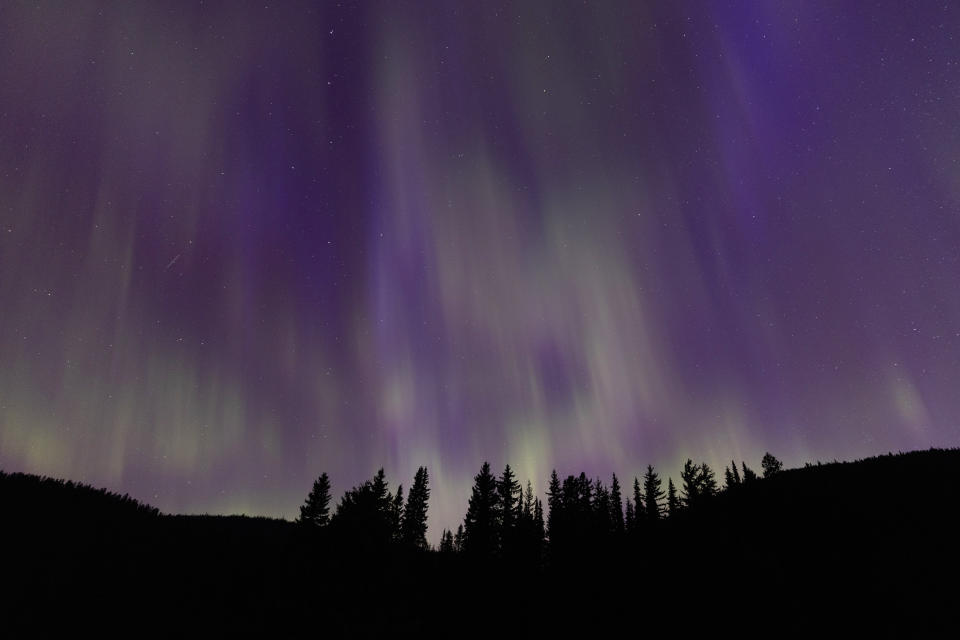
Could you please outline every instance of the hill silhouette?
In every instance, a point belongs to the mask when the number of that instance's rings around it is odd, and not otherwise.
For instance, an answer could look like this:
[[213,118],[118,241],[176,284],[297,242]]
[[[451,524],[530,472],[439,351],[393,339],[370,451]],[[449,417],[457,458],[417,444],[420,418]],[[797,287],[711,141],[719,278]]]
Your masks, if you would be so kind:
[[[571,528],[564,547],[556,513],[552,539],[542,548],[512,537],[502,554],[454,552],[452,538],[443,552],[358,535],[356,511],[321,528],[263,517],[166,515],[131,498],[66,481],[0,471],[0,511],[5,555],[3,611],[7,625],[39,635],[64,629],[133,632],[300,634],[364,636],[395,632],[453,635],[652,633],[671,625],[678,633],[700,627],[737,633],[798,633],[876,628],[913,633],[934,624],[952,624],[958,594],[958,510],[960,506],[960,450],[932,450],[846,462],[818,463],[735,484],[672,515],[628,522],[627,528]],[[593,486],[593,505],[621,499],[598,480]],[[369,482],[349,492],[348,508],[356,510],[357,496],[375,486]],[[401,504],[387,491],[381,501]],[[522,497],[515,511],[523,520]]]

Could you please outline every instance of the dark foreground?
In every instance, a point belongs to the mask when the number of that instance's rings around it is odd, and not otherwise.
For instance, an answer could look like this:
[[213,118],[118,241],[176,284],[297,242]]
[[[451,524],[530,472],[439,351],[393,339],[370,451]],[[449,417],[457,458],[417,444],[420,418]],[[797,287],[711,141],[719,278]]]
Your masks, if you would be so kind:
[[2,627],[32,636],[54,633],[76,636],[82,628],[102,634],[222,635],[236,631],[263,635],[356,636],[418,633],[447,636],[596,636],[602,633],[684,636],[700,627],[739,636],[807,634],[872,629],[902,635],[960,625],[960,527],[960,450],[933,450],[783,471],[653,526],[639,538],[598,540],[559,559],[547,553],[539,567],[513,559],[477,559],[455,554],[363,547],[353,537],[275,520],[240,517],[165,516],[138,503],[86,488],[17,474],[0,476],[3,567]]

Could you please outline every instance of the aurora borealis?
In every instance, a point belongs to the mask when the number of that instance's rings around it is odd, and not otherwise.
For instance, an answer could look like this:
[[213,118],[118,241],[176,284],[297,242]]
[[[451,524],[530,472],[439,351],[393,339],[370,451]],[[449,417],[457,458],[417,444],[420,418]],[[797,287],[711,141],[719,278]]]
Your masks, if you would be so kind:
[[486,458],[498,470],[507,462],[541,491],[551,470],[632,477],[650,462],[672,476],[688,456],[721,468],[733,457],[755,465],[768,449],[789,465],[960,443],[960,7],[946,2],[694,2],[39,2],[0,5],[0,468],[72,478],[133,495],[169,512],[245,513],[293,517],[317,474],[328,471],[336,496],[384,466],[391,483],[409,485],[419,464],[431,475],[430,539],[462,518],[472,477]]

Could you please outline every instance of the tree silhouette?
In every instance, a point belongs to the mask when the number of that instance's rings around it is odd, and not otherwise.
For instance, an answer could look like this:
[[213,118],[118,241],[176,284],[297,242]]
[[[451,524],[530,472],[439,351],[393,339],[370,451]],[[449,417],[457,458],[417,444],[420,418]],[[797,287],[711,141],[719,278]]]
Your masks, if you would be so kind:
[[608,536],[612,530],[611,521],[611,505],[609,491],[598,477],[594,482],[593,512],[594,516],[594,533],[602,537]]
[[463,548],[464,552],[474,556],[490,557],[496,554],[499,548],[498,531],[498,517],[499,499],[497,479],[491,474],[489,462],[484,462],[479,474],[475,476],[464,524],[463,541]]
[[718,493],[718,487],[715,475],[711,468],[705,462],[700,465],[700,492],[702,497],[712,497]]
[[626,513],[625,518],[625,530],[629,533],[634,533],[636,523],[635,520],[635,514],[633,502],[627,497],[625,509]]
[[518,545],[518,537],[519,513],[522,502],[521,495],[521,486],[508,463],[501,476],[497,481],[496,486],[498,502],[498,517],[499,538],[501,549],[504,553],[514,553]]
[[404,513],[403,502],[403,485],[399,484],[397,489],[397,493],[393,496],[390,509],[390,524],[392,532],[392,539],[396,542],[401,542],[402,538],[402,525]]
[[663,508],[661,502],[664,496],[664,492],[661,489],[662,482],[652,465],[648,465],[643,484],[645,505],[646,508],[645,513],[648,520],[652,522],[662,518]]
[[681,475],[682,488],[681,488],[683,504],[688,507],[692,506],[698,502],[700,498],[700,467],[696,465],[688,458],[685,463]]
[[782,470],[782,463],[770,453],[766,452],[762,459],[761,464],[763,476],[765,478],[771,477]]
[[671,478],[668,478],[667,503],[667,509],[668,515],[672,517],[678,513],[680,509],[680,503],[675,486]]
[[551,472],[547,493],[548,498],[547,502],[548,508],[546,532],[551,542],[555,542],[559,537],[562,537],[562,511],[564,504],[564,497],[558,476],[555,469]]
[[742,461],[743,478],[743,482],[746,483],[752,482],[758,479],[757,474]]
[[428,500],[430,492],[427,471],[426,467],[420,466],[416,472],[413,484],[409,493],[403,515],[401,540],[404,545],[413,548],[424,550],[428,548],[426,537]]
[[641,486],[639,479],[635,475],[633,485],[634,512],[635,520],[635,526],[639,528],[642,524],[645,515]]
[[305,502],[300,508],[300,516],[297,522],[317,527],[327,526],[329,519],[330,485],[328,476],[325,471],[314,483],[312,489]]
[[463,551],[464,529],[462,524],[459,524],[456,533],[453,538],[454,550],[459,553],[459,552]]
[[733,477],[734,485],[738,485],[742,483],[741,477],[738,470],[737,466],[733,460],[731,460],[731,468]]
[[364,544],[378,546],[387,546],[394,538],[395,533],[393,508],[393,497],[388,490],[384,472],[381,467],[372,481],[367,481],[345,493],[342,497],[330,524],[334,528],[343,535],[343,539],[353,544]]
[[618,535],[624,532],[625,527],[621,489],[618,479],[615,473],[612,476],[610,492],[610,508],[613,531]]
[[440,552],[446,554],[450,554],[454,552],[455,548],[454,538],[452,532],[447,529],[443,529],[439,549]]

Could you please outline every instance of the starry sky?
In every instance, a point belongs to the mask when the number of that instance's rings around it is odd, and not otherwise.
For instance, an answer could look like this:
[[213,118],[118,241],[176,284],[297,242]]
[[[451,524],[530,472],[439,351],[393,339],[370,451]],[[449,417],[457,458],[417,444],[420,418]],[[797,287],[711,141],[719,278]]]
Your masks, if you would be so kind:
[[431,474],[431,540],[460,520],[479,464],[511,465],[542,492],[550,471],[631,477],[650,462],[673,476],[687,456],[721,467],[733,457],[756,466],[767,449],[790,465],[960,443],[960,6],[949,2],[664,1],[660,2],[7,2],[0,4],[0,468],[74,478],[130,494],[169,512],[249,513],[293,518],[317,474],[329,471],[336,496],[384,466],[389,480],[409,485],[418,464]]

